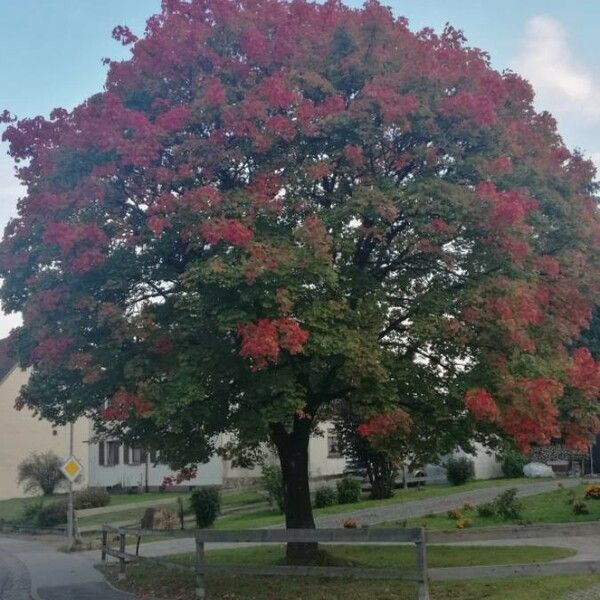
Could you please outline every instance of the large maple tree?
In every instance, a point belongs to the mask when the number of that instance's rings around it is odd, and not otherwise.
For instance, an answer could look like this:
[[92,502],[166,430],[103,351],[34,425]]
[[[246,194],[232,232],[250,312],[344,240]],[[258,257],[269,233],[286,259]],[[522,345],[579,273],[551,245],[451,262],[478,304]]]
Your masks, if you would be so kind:
[[131,48],[130,60],[109,63],[105,89],[73,109],[11,123],[4,134],[28,192],[19,202],[19,215],[8,225],[0,250],[1,299],[6,310],[23,312],[24,323],[13,335],[21,364],[35,369],[19,401],[58,423],[82,413],[92,415],[100,426],[160,449],[175,468],[201,463],[213,452],[216,435],[230,431],[244,450],[270,439],[279,451],[284,480],[287,527],[314,527],[307,478],[307,442],[317,423],[341,402],[365,417],[365,434],[421,432],[432,440],[455,431],[503,432],[523,447],[562,435],[571,445],[582,445],[598,428],[596,400],[600,389],[600,368],[586,349],[572,344],[587,323],[598,288],[600,231],[591,163],[564,146],[551,115],[534,111],[532,87],[515,73],[492,70],[486,53],[468,46],[458,30],[411,32],[406,21],[374,1],[354,10],[332,0],[323,4],[269,0],[163,0],[161,13],[150,19],[142,39],[120,26],[113,35]]

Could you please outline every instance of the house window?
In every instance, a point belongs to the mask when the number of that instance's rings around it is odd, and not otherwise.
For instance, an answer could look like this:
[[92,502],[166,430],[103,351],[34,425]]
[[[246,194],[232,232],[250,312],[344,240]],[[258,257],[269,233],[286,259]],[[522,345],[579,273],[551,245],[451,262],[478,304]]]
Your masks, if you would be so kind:
[[106,443],[105,457],[106,461],[105,464],[108,466],[112,466],[119,465],[119,456],[120,442],[116,441],[110,441]]
[[130,448],[131,454],[131,464],[139,465],[142,461],[142,452],[141,448],[135,447]]
[[342,456],[341,451],[339,440],[339,435],[335,429],[330,429],[327,434],[327,438],[328,458],[339,458]]

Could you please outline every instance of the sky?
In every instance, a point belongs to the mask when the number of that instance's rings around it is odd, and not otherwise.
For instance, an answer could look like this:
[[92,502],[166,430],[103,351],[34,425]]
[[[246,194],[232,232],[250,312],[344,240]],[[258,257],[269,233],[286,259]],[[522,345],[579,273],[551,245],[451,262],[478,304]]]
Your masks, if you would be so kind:
[[[600,2],[593,0],[570,2],[555,0],[395,0],[388,3],[396,15],[407,16],[412,29],[420,29],[427,26],[439,30],[448,22],[464,32],[470,44],[489,52],[494,68],[514,70],[531,81],[536,92],[536,107],[541,110],[548,110],[557,118],[560,131],[569,147],[580,149],[600,166],[600,38],[597,27],[600,17]],[[128,51],[110,37],[114,25],[126,24],[138,35],[143,33],[145,20],[160,9],[160,0],[0,0],[0,113],[5,107],[19,117],[46,116],[55,107],[71,108],[102,88],[106,71],[100,60],[105,57],[116,59],[125,57]],[[6,156],[7,144],[0,144],[0,230],[16,212],[16,202],[22,191],[13,175],[12,161]],[[18,315],[0,315],[0,338],[19,322]],[[350,5],[359,6],[361,2],[347,0]]]

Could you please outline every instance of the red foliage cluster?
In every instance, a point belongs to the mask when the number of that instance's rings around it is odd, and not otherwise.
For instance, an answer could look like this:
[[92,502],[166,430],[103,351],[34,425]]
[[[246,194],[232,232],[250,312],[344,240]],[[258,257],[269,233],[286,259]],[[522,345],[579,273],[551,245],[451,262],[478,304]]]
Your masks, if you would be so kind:
[[245,225],[238,220],[234,219],[221,219],[205,222],[201,227],[201,233],[206,242],[211,244],[215,244],[222,240],[234,246],[244,246],[252,239],[253,235],[252,231]]
[[487,390],[480,388],[476,388],[468,391],[464,400],[466,406],[476,419],[494,422],[500,417],[500,411],[492,395]]
[[501,419],[501,426],[508,434],[512,436],[523,451],[527,451],[532,443],[547,444],[560,435],[558,420],[559,411],[555,401],[563,395],[563,387],[561,383],[551,378],[541,378],[529,379],[521,378],[515,380],[510,384],[511,392],[516,399],[510,407],[506,409]]
[[151,402],[139,396],[124,389],[119,389],[113,396],[109,402],[107,407],[102,411],[102,419],[105,421],[118,421],[123,422],[130,418],[132,413],[138,416],[144,416],[149,414],[152,410],[153,406]]
[[198,469],[196,465],[191,465],[191,466],[183,468],[173,476],[167,476],[163,478],[162,485],[166,487],[171,487],[193,479],[197,476]]
[[375,416],[365,423],[361,423],[358,427],[358,432],[361,436],[370,438],[375,437],[384,437],[396,434],[400,431],[407,434],[411,426],[411,420],[408,414],[404,411],[400,409],[396,409]]
[[276,363],[279,358],[280,350],[284,349],[291,354],[297,354],[302,352],[309,336],[309,332],[301,328],[299,324],[295,319],[288,317],[283,317],[276,320],[262,319],[255,323],[239,323],[238,328],[238,334],[241,339],[240,354],[243,358],[249,358],[253,360],[253,370],[260,370],[266,368],[269,363]]
[[569,383],[583,394],[586,398],[596,400],[600,397],[600,363],[593,358],[590,352],[587,348],[579,347],[573,353],[572,358],[573,366],[568,370]]

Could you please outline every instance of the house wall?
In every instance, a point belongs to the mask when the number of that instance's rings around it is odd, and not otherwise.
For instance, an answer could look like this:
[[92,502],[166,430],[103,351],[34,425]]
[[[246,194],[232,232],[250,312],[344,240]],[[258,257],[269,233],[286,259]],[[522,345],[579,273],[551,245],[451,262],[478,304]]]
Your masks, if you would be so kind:
[[309,472],[311,478],[316,479],[331,477],[337,475],[341,475],[346,467],[346,458],[339,454],[329,454],[328,435],[335,435],[333,428],[335,426],[330,422],[325,422],[319,428],[318,432],[312,436],[309,442]]
[[458,451],[454,456],[465,456],[474,462],[475,479],[489,479],[503,476],[502,472],[501,463],[497,458],[496,454],[489,450],[479,443],[475,443],[474,446],[476,451],[475,454],[467,454],[462,451]]
[[[99,465],[99,443],[90,444],[89,457],[90,486],[106,487],[121,486],[125,488],[134,487],[144,488],[147,484],[149,488],[155,489],[162,485],[165,477],[173,476],[174,472],[168,465],[160,464],[124,464],[124,444],[119,445],[119,465]],[[223,470],[222,459],[215,454],[208,463],[199,465],[197,477],[184,483],[185,487],[192,486],[222,486]]]
[[[309,439],[309,477],[314,480],[332,477],[343,473],[346,467],[346,459],[340,455],[330,455],[327,436],[329,432],[333,432],[333,422],[324,422],[316,433]],[[239,487],[257,482],[261,477],[260,467],[249,469],[234,467],[230,460],[223,460],[223,483],[225,487]],[[272,464],[279,465],[276,455],[269,453],[268,459]],[[230,436],[224,435],[223,440],[228,441]]]
[[[21,387],[27,382],[29,375],[28,371],[15,367],[0,382],[0,499],[5,499],[25,496],[23,489],[17,482],[17,468],[19,463],[33,453],[55,452],[59,457],[67,459],[69,452],[69,430],[63,427],[54,428],[46,421],[39,420],[27,408],[20,411],[14,410],[14,403],[20,392]],[[75,487],[83,487],[87,484],[88,444],[88,428],[85,420],[78,420],[74,426],[74,453],[84,467],[82,477]]]

